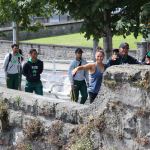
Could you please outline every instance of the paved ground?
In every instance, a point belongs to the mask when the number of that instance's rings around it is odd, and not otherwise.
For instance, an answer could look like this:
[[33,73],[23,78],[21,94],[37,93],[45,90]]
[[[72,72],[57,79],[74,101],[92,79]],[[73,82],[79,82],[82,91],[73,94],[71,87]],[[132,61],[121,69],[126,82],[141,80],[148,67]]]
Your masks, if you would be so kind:
[[[69,63],[70,61],[60,63],[62,62],[60,61],[55,63],[49,62],[45,61],[47,62],[44,62],[44,67],[45,71],[42,74],[42,80],[44,88],[44,95],[50,97],[54,97],[60,99],[62,99],[60,98],[68,100],[70,99],[69,97],[70,85],[69,81],[67,77],[67,71],[69,67]],[[5,86],[5,79],[4,72],[2,68],[3,60],[0,60],[0,84],[3,86]],[[24,90],[25,81],[25,77],[23,75],[22,82],[22,89]],[[90,103],[89,102],[89,100],[87,100],[86,104]],[[51,93],[48,92],[51,91]],[[55,72],[56,70],[56,74]]]
[[[56,63],[50,62],[45,61],[47,62],[45,62],[44,60],[44,68],[45,70],[49,70],[56,71],[54,70],[59,71],[67,71],[69,67],[69,63],[63,63],[59,62],[59,63],[54,62]],[[3,60],[0,60],[0,68],[2,68]]]
[[[59,60],[59,63],[45,62],[44,63],[44,71],[41,76],[41,78],[43,85],[44,95],[49,97],[53,97],[65,99],[69,99],[69,95],[70,83],[67,77],[67,71],[69,67],[69,63],[63,62],[63,65]],[[3,64],[3,60],[0,60],[0,84],[1,86],[5,86],[5,79],[4,70],[2,68]],[[24,90],[25,82],[25,78],[23,75],[22,80],[22,90]],[[48,92],[51,91],[51,93]]]
[[59,63],[61,62],[57,63],[45,62],[44,63],[44,69],[48,70],[52,70],[55,71],[53,70],[62,71],[67,71],[69,67],[69,64],[63,63]]

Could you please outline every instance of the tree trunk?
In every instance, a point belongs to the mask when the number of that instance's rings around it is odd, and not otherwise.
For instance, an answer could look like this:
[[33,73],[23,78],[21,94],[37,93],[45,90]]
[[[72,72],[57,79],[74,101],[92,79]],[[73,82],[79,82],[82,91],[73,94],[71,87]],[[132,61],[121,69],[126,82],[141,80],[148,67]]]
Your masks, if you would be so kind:
[[148,33],[148,36],[147,41],[150,42],[150,33]]
[[106,54],[105,59],[108,60],[111,55],[112,47],[112,40],[111,25],[110,26],[111,18],[111,12],[109,10],[105,10],[104,13],[104,20],[106,24],[105,27],[105,36],[103,38],[103,47],[105,51],[105,56]]
[[99,40],[93,39],[93,61],[95,62],[96,61],[95,56],[96,50],[98,46],[99,42]]
[[112,37],[108,32],[106,37],[103,37],[103,47],[105,51],[105,59],[108,60],[110,58],[112,49]]
[[[19,32],[18,29],[19,31],[18,24],[16,22],[12,22],[13,34],[13,44],[18,44],[19,46]],[[21,90],[21,84],[22,76],[20,72],[19,74],[19,86],[18,90],[22,91]]]
[[18,31],[18,26],[16,22],[12,22],[13,34],[13,44],[19,44],[19,39],[18,34],[19,36]]

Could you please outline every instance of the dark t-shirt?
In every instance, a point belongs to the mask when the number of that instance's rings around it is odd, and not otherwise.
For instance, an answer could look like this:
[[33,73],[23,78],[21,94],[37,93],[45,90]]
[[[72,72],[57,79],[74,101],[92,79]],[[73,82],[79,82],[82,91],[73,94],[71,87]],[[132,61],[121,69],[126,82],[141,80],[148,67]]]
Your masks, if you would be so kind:
[[30,82],[36,82],[40,81],[40,75],[43,71],[43,62],[41,60],[37,60],[37,61],[33,63],[34,62],[28,61],[26,62],[23,67],[23,75],[26,76],[26,80]]
[[124,64],[139,64],[139,62],[137,61],[138,60],[129,55],[122,57],[120,54],[116,60],[113,60],[110,58],[107,64],[107,66],[117,65]]

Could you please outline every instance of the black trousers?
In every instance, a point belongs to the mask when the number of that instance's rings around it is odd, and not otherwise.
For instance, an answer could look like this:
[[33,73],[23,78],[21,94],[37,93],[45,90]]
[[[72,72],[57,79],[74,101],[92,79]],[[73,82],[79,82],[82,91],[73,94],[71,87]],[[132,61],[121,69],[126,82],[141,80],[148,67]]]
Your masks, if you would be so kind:
[[74,88],[75,98],[75,102],[78,102],[79,94],[80,91],[81,95],[81,99],[80,104],[84,104],[86,101],[88,96],[86,83],[85,80],[81,81],[74,80]]
[[89,95],[90,103],[93,103],[94,100],[98,94],[99,93],[95,93],[89,92]]

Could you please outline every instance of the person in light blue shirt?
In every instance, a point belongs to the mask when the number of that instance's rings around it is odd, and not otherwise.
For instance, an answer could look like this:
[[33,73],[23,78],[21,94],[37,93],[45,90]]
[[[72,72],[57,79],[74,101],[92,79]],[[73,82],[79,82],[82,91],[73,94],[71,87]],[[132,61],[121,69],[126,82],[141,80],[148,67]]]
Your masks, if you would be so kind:
[[103,73],[107,67],[107,65],[103,64],[104,54],[104,50],[103,52],[102,48],[98,47],[96,52],[95,59],[96,57],[96,62],[87,64],[85,65],[76,67],[72,72],[73,75],[77,73],[78,71],[85,70],[89,71],[90,75],[89,73],[90,78],[89,87],[89,95],[90,103],[92,103],[98,94],[99,90],[100,90],[103,77]]
[[73,75],[72,74],[72,70],[77,67],[83,65],[87,64],[87,62],[82,58],[82,54],[83,52],[81,48],[77,48],[75,52],[75,60],[72,61],[69,68],[68,73],[71,85],[71,90],[72,90],[74,94],[74,99],[72,99],[76,102],[78,102],[79,96],[79,91],[81,94],[81,99],[80,104],[84,104],[86,102],[88,95],[87,91],[87,87],[89,83],[89,75],[87,71],[82,70]]

